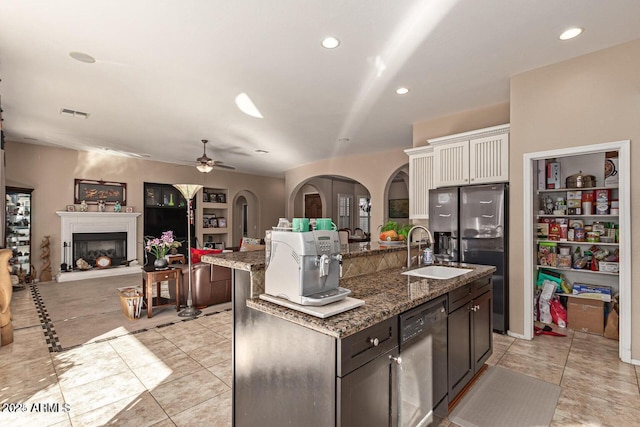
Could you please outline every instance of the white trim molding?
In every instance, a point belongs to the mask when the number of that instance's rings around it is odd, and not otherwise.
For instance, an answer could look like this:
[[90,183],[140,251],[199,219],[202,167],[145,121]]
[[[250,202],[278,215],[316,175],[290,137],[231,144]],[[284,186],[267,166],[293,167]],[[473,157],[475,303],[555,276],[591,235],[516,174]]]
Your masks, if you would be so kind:
[[[61,216],[61,232],[60,253],[64,254],[64,243],[72,243],[73,233],[127,232],[127,260],[137,260],[137,218],[142,213],[106,212],[77,212],[57,211],[57,215]],[[85,279],[139,273],[141,268],[136,261],[127,266],[116,267],[103,269],[96,268],[88,271],[72,272],[61,272],[56,275],[56,281],[62,282]]]
[[524,338],[533,339],[533,299],[535,258],[533,254],[535,222],[533,208],[533,200],[537,186],[534,180],[537,175],[537,160],[618,151],[619,164],[618,169],[619,181],[618,190],[620,207],[619,212],[619,224],[621,232],[619,242],[620,254],[619,283],[620,305],[619,340],[619,358],[626,363],[638,363],[631,359],[631,283],[632,271],[631,248],[631,199],[630,189],[631,185],[630,168],[630,140],[619,141],[524,154],[523,159],[523,205],[525,222],[523,232],[523,238],[525,254],[524,261]]

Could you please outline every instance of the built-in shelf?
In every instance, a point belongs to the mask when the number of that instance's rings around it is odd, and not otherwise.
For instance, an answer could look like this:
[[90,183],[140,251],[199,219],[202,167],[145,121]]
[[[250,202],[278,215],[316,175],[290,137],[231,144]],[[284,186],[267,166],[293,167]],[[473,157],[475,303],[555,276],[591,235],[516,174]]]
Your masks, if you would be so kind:
[[568,241],[546,240],[541,239],[536,241],[536,243],[556,243],[560,246],[563,245],[567,245],[582,246],[587,245],[608,246],[618,246],[621,244],[617,243],[594,242],[582,241]]
[[544,214],[539,214],[535,216],[539,219],[542,218],[588,218],[609,219],[616,220],[620,215],[613,215],[607,214],[608,215],[599,214],[601,215],[596,214],[584,215],[564,215]]
[[[198,204],[199,208],[196,211],[196,233],[199,247],[212,246],[218,248],[225,248],[230,246],[230,227],[228,189],[204,187],[197,195]],[[224,226],[220,226],[220,221],[224,221]]]
[[596,274],[611,276],[619,276],[619,273],[606,272],[600,271],[596,271],[585,269],[580,269],[566,268],[546,266],[542,265],[538,265],[537,268],[538,270],[543,269],[561,272],[572,272],[581,273]]
[[545,189],[538,189],[536,190],[537,194],[550,193],[554,193],[572,191],[590,191],[603,189],[607,189],[611,190],[619,187],[614,187],[608,186],[606,187],[589,187],[571,188],[567,188]]

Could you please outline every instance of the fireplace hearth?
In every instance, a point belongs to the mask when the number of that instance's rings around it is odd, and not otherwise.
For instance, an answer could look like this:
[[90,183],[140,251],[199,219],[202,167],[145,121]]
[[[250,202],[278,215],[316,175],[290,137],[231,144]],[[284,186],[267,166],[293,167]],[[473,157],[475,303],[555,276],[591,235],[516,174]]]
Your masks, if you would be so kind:
[[[61,218],[61,229],[59,245],[60,263],[63,263],[65,244],[68,250],[66,261],[75,270],[65,272],[60,270],[55,277],[58,282],[140,273],[141,269],[137,259],[138,246],[137,241],[137,220],[141,213],[111,212],[75,212],[60,211],[56,212]],[[100,256],[108,256],[111,260],[111,265],[108,269],[95,267],[95,260]],[[76,265],[76,260],[81,257],[92,267],[87,270],[77,270]],[[95,237],[86,237],[91,234]]]
[[108,260],[110,266],[118,266],[126,260],[127,256],[126,249],[127,233],[123,232],[104,232],[100,233],[74,233],[72,241],[73,264],[73,268],[77,270],[77,260],[82,259],[92,267],[104,268],[105,266],[96,264],[96,259],[103,257]]

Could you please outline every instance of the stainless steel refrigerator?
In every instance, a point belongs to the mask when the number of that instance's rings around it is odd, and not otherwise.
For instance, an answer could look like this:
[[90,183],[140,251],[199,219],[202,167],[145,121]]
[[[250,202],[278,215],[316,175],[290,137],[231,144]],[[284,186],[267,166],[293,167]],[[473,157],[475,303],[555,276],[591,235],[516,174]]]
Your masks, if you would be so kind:
[[459,187],[447,187],[430,190],[429,195],[429,228],[432,233],[434,240],[434,244],[433,251],[435,259],[440,262],[458,262],[460,258],[459,255],[458,223],[459,201]]
[[[508,328],[508,184],[504,183],[445,188],[432,190],[429,195],[430,209],[429,219],[431,232],[434,236],[434,256],[439,260],[496,266],[496,271],[493,276],[493,330],[504,334]],[[455,196],[457,200],[457,219],[451,214],[455,211],[452,204],[445,205],[437,202],[447,199],[453,200]],[[444,247],[442,241],[448,241]]]

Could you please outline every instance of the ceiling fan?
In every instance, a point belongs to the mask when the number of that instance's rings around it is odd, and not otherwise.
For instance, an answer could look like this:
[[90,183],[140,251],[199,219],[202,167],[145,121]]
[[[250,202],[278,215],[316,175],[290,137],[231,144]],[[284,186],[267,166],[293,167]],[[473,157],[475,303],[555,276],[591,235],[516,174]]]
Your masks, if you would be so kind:
[[215,167],[227,169],[231,170],[235,170],[235,166],[228,165],[221,161],[215,161],[206,155],[206,145],[209,140],[202,140],[204,148],[203,155],[196,159],[196,167],[200,172],[207,173],[211,171]]

